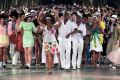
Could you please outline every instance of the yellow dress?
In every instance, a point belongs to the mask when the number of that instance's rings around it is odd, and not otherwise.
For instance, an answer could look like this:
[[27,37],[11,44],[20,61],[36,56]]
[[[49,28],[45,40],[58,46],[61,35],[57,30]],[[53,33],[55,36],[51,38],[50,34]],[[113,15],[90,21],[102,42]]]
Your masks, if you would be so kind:
[[0,47],[8,47],[9,43],[9,39],[7,35],[6,34],[6,30],[4,25],[4,27],[0,26]]
[[104,21],[101,21],[100,24],[101,29],[103,29],[104,30],[106,25]]

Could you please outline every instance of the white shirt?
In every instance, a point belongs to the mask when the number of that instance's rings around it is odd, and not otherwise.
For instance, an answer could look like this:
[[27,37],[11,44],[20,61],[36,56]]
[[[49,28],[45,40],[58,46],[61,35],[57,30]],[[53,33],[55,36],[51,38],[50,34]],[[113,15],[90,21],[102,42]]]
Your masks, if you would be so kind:
[[73,32],[75,28],[76,28],[81,31],[82,31],[82,35],[81,33],[76,33],[72,35],[72,41],[76,40],[80,42],[81,41],[83,41],[83,37],[86,36],[86,25],[82,23],[81,23],[78,27],[76,23],[74,23],[75,26],[73,30]]
[[[69,19],[65,25],[63,20],[61,21],[62,23],[59,29],[58,30],[59,33],[58,38],[59,40],[64,39],[66,39],[66,36],[70,33],[72,32],[73,28],[74,28],[72,20],[71,22]],[[67,39],[71,39],[71,35],[70,37]]]

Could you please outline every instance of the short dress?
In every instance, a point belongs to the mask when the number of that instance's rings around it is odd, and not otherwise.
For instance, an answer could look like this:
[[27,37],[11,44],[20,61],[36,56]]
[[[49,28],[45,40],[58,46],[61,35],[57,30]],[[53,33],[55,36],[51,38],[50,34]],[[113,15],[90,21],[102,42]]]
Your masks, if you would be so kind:
[[9,39],[7,35],[6,36],[6,31],[7,31],[4,25],[3,28],[0,24],[0,47],[8,47],[9,43]]
[[103,52],[103,46],[102,48],[103,40],[103,36],[104,35],[100,34],[98,26],[97,28],[91,30],[92,35],[91,36],[90,47],[90,51]]
[[24,48],[29,47],[34,47],[34,39],[33,32],[36,32],[37,30],[35,27],[34,23],[32,22],[21,22],[20,25],[20,29],[24,30],[23,31],[23,46]]
[[55,36],[56,31],[53,27],[51,30],[47,30],[47,27],[45,27],[45,29],[43,31],[43,37],[44,35],[43,40],[43,47],[45,52],[51,52],[49,53],[54,54],[58,53],[58,43]]

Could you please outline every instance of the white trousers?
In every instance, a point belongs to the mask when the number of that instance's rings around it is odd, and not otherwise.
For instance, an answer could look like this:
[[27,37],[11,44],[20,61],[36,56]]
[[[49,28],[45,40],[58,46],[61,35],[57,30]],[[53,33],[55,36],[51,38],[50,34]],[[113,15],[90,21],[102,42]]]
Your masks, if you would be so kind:
[[12,65],[17,65],[18,59],[20,55],[20,54],[17,50],[15,53],[15,44],[11,43],[10,44],[10,53],[12,60]]
[[15,52],[15,53],[12,58],[12,65],[17,65],[19,56],[20,56],[20,53],[19,52]]
[[59,40],[59,43],[60,53],[61,67],[65,69],[69,69],[70,67],[70,62],[71,48],[71,39],[61,39],[63,40]]
[[78,67],[76,68],[80,68],[81,63],[82,59],[82,54],[84,45],[84,41],[80,40],[82,41],[80,41],[75,40],[71,42],[73,42],[73,48],[72,61],[72,67],[74,68]]

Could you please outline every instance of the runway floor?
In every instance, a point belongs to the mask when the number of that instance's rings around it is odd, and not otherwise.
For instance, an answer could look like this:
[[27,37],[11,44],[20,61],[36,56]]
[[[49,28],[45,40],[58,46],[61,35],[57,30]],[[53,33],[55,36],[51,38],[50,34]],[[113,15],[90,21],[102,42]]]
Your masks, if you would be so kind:
[[60,70],[55,68],[53,69],[53,73],[50,75],[48,75],[46,69],[43,67],[37,67],[39,68],[34,67],[34,68],[30,70],[20,69],[16,67],[17,68],[13,67],[15,68],[10,68],[10,67],[4,70],[0,70],[0,80],[120,80],[120,69],[116,69],[116,70],[111,69],[107,66],[102,66],[98,68],[96,68],[89,66],[85,66],[80,69],[78,70],[71,70],[68,72],[64,70]]

